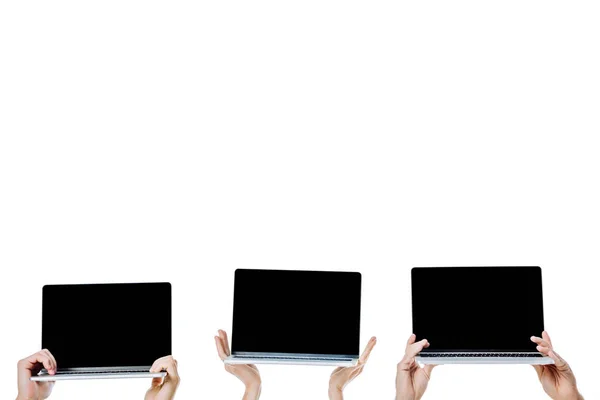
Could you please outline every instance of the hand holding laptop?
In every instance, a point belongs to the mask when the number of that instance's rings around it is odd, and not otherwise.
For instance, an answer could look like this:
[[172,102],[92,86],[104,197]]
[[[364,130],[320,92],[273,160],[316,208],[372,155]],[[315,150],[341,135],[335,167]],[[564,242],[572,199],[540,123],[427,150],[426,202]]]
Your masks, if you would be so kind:
[[166,356],[155,361],[150,370],[150,372],[158,373],[164,371],[168,374],[163,378],[153,378],[150,389],[149,388],[145,396],[145,400],[172,400],[174,397],[180,381],[177,368],[177,361],[171,356]]
[[423,395],[427,387],[433,369],[436,365],[428,364],[421,367],[416,360],[416,356],[425,348],[429,347],[429,343],[426,338],[416,343],[416,335],[412,334],[408,340],[404,357],[400,362],[397,367],[396,390],[397,388],[396,400],[419,400]]
[[329,400],[343,400],[343,391],[347,384],[351,382],[355,378],[362,373],[370,354],[376,343],[376,338],[372,336],[356,365],[349,367],[339,367],[335,369],[331,375],[329,385]]
[[578,390],[574,374],[567,362],[554,351],[550,337],[548,333],[544,331],[541,338],[536,336],[531,337],[531,341],[537,344],[537,350],[546,356],[548,356],[554,360],[554,364],[546,365],[533,365],[537,373],[544,390],[553,400],[576,400],[583,399]]
[[53,388],[54,382],[35,382],[30,380],[31,377],[37,375],[44,367],[50,375],[55,375],[57,368],[57,363],[53,356],[48,350],[44,349],[30,356],[19,361],[17,365],[18,371],[18,393],[17,400],[26,400],[33,399],[38,400],[45,399],[49,397]]
[[[149,369],[154,361],[171,353],[171,284],[167,282],[152,282],[150,283],[124,283],[45,285],[42,290],[42,348],[49,349],[61,365],[60,371],[55,369],[52,375],[44,368],[31,377],[31,381],[46,381],[99,379],[166,378],[167,372],[150,372]],[[140,299],[151,298],[161,299],[151,307],[141,306]],[[85,311],[80,313],[79,308],[64,306],[75,302],[83,305]],[[156,315],[160,315],[161,323],[156,325]],[[94,351],[81,351],[81,349],[94,349]],[[153,334],[147,335],[150,330]]]
[[[244,383],[246,389],[243,399],[246,400],[255,400],[259,399],[261,391],[261,378],[257,367],[252,364],[225,364],[225,370],[235,376]],[[218,332],[218,336],[214,336],[218,354],[222,361],[224,361],[230,356],[231,352],[226,331],[220,330]]]
[[[19,361],[17,365],[18,371],[18,391],[17,400],[40,400],[47,399],[50,395],[55,382],[53,381],[32,381],[31,377],[36,375],[44,368],[47,370],[49,375],[55,375],[58,369],[57,363],[53,355],[46,348],[26,358]],[[167,371],[166,378],[153,378],[151,388],[146,392],[145,400],[173,400],[180,380],[177,370],[177,361],[171,356],[167,356],[156,360],[153,365],[150,372],[156,372]]]

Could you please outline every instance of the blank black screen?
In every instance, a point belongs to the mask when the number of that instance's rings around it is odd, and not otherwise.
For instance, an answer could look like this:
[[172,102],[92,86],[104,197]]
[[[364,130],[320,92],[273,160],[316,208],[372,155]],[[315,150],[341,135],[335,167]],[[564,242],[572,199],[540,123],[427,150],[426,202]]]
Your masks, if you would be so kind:
[[289,353],[316,354],[357,355],[359,350],[360,331],[361,277],[359,273],[343,272],[288,271],[268,270],[249,270],[237,269],[235,276],[232,350],[236,352]]
[[417,336],[417,340],[427,338],[431,346],[425,351],[446,350],[475,351],[535,351],[536,345],[529,340],[532,335],[541,336],[543,329],[543,309],[541,269],[537,267],[450,267],[446,268],[413,268],[412,275],[413,331]]
[[171,354],[171,285],[167,283],[145,283],[137,284],[46,285],[43,289],[42,347],[48,349],[55,356],[59,368],[146,366],[150,366],[156,359]]

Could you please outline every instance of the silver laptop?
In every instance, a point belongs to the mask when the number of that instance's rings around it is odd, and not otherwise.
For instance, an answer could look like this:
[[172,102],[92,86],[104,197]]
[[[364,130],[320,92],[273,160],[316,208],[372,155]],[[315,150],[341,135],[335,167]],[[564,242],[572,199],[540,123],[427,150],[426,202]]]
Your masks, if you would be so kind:
[[235,274],[232,340],[232,354],[224,362],[231,364],[289,364],[347,366],[355,365],[359,357],[361,297],[361,274],[353,272],[286,271],[278,270],[256,270],[238,269]]
[[48,349],[54,356],[58,366],[56,375],[50,375],[44,368],[38,375],[31,377],[32,381],[49,381],[83,379],[147,378],[166,377],[166,372],[150,373],[149,370],[156,359],[171,354],[171,283],[128,283],[122,284],[48,285],[43,287],[42,336],[42,348]]
[[427,339],[431,345],[418,354],[417,361],[424,364],[552,364],[554,360],[537,352],[535,343],[531,342],[531,336],[540,336],[544,329],[542,283],[542,276],[540,267],[434,267],[434,268],[412,268],[412,298],[413,330],[418,340]]

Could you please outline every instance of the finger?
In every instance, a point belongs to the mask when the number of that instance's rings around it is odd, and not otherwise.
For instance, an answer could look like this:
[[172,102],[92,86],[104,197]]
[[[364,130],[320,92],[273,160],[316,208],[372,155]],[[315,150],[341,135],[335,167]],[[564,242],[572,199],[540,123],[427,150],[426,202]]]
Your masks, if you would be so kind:
[[414,358],[419,352],[423,350],[423,348],[429,347],[429,342],[426,340],[428,339],[424,339],[411,345],[407,347],[406,353],[405,355],[410,358]]
[[49,374],[51,370],[53,374],[54,373],[56,369],[56,363],[54,358],[51,354],[47,349],[42,349],[44,350],[39,351],[43,354],[48,357],[49,361],[50,368],[45,368],[48,370]]
[[354,379],[361,374],[364,368],[364,365],[361,366],[353,369],[349,377],[348,383],[350,382]]
[[227,355],[228,356],[231,354],[229,342],[228,337],[226,332],[222,330],[219,330],[218,333],[223,345],[223,348],[225,352]]
[[415,343],[416,339],[416,335],[415,334],[411,334],[411,335],[408,340],[407,343],[407,347]]
[[411,368],[415,365],[415,357],[423,348],[428,346],[429,344],[426,339],[420,341],[412,344],[407,347],[406,351],[404,356],[398,365],[399,368],[403,370],[407,370]]
[[548,347],[552,347],[552,342],[550,337],[547,331],[543,331],[542,334],[542,338],[549,343],[550,346]]
[[223,343],[221,338],[217,336],[215,336],[215,341],[219,357],[220,357],[220,359],[224,361],[228,356],[225,351]]
[[152,379],[151,384],[152,387],[157,387],[162,385],[163,383],[164,378],[159,378],[157,377]]
[[540,365],[532,365],[534,368],[538,376],[538,378],[542,378],[541,377],[543,371],[543,367]]
[[549,356],[549,352],[552,350],[548,347],[543,346],[537,345],[539,346],[536,346],[537,351],[538,351],[543,354],[547,356]]
[[47,351],[54,363],[54,367],[56,371],[58,369],[58,365],[56,360],[53,354],[48,350]]
[[169,355],[158,359],[155,361],[150,369],[150,372],[156,373],[164,371],[168,372],[167,367],[170,367],[173,363],[174,365],[174,360],[172,356]]
[[533,342],[541,346],[551,348],[551,344],[547,341],[539,337],[533,336],[529,339]]
[[221,330],[219,330],[219,335],[223,341],[223,342],[227,355],[230,355],[230,346],[227,334],[225,331]]
[[53,371],[56,372],[58,368],[57,363],[55,358],[52,354],[48,349],[45,349],[46,354],[49,356],[52,362],[53,366]]
[[170,380],[174,380],[179,381],[180,378],[178,372],[178,364],[177,360],[172,357],[169,363],[165,366],[165,368],[167,372],[167,378]]
[[561,368],[567,367],[568,369],[568,365],[566,361],[561,357],[553,350],[549,348],[549,351],[547,355],[553,360],[554,360],[555,364],[556,367]]
[[155,360],[150,369],[149,372],[155,373],[161,371],[160,366],[162,363],[162,358]]
[[150,368],[150,372],[156,373],[166,371],[167,375],[161,383],[166,381],[173,382],[173,381],[177,384],[179,380],[179,376],[177,366],[177,361],[171,356],[167,356],[159,359],[155,361],[151,369]]
[[372,337],[369,341],[365,349],[361,355],[358,362],[361,365],[366,363],[370,355],[370,354],[377,342],[376,337]]
[[53,368],[51,360],[49,356],[45,352],[41,351],[30,356],[25,359],[26,363],[25,367],[29,370],[32,371],[40,367],[37,365],[40,364],[49,371],[49,373],[53,374],[56,372]]

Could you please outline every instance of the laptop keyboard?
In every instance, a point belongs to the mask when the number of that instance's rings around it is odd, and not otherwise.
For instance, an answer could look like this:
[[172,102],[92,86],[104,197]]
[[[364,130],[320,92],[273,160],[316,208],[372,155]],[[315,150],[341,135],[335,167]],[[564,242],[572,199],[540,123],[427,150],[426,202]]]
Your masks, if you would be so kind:
[[236,355],[235,358],[238,359],[254,359],[275,360],[279,360],[294,361],[298,360],[317,361],[352,361],[352,359],[344,358],[330,358],[308,357],[287,357],[265,356],[240,356]]
[[95,375],[100,374],[113,374],[136,373],[147,373],[150,371],[147,369],[141,369],[139,370],[122,370],[100,371],[62,371],[58,374],[65,375],[76,375],[91,374]]
[[477,354],[471,353],[420,353],[419,356],[424,358],[429,357],[463,357],[474,358],[483,357],[509,357],[520,358],[539,357],[543,357],[543,355],[539,353],[475,353]]

